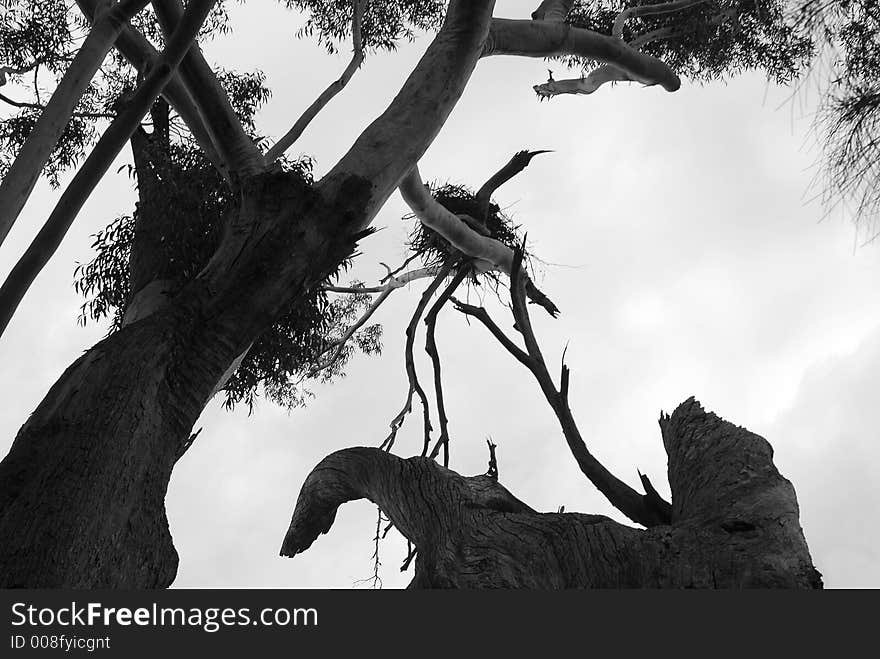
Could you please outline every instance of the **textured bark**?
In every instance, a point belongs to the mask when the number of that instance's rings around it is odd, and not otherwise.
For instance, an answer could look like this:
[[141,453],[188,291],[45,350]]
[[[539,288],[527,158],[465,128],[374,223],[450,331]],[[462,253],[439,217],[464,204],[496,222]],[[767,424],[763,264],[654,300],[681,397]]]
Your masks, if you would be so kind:
[[289,557],[306,550],[320,534],[330,530],[338,505],[361,497],[374,501],[418,550],[412,587],[513,588],[555,589],[600,587],[701,588],[821,588],[821,575],[815,570],[801,529],[795,491],[772,463],[772,449],[766,440],[705,411],[691,398],[659,422],[669,461],[669,477],[673,506],[672,524],[644,530],[622,525],[603,516],[574,513],[538,513],[520,501],[490,476],[463,477],[424,458],[402,459],[372,448],[353,448],[331,454],[313,470],[302,489],[280,553]]
[[327,277],[350,253],[402,175],[412,167],[434,139],[462,93],[483,48],[494,4],[491,0],[453,0],[443,26],[389,108],[369,126],[326,178],[310,187],[295,177],[275,170],[243,177],[236,185],[240,207],[227,224],[219,248],[202,272],[163,306],[149,310],[89,351],[64,373],[20,431],[0,471],[0,586],[149,588],[169,585],[175,576],[177,558],[168,532],[163,500],[174,461],[188,445],[191,428],[223,374],[267,327],[295,307],[306,291]]
[[173,466],[187,444],[191,428],[226,369],[262,331],[353,249],[353,242],[341,238],[338,207],[317,197],[313,191],[282,173],[248,179],[244,187],[236,233],[225,242],[206,271],[155,313],[128,325],[92,348],[65,372],[21,430],[0,467],[0,587],[147,588],[168,586],[175,576],[177,561],[164,512],[164,499]]

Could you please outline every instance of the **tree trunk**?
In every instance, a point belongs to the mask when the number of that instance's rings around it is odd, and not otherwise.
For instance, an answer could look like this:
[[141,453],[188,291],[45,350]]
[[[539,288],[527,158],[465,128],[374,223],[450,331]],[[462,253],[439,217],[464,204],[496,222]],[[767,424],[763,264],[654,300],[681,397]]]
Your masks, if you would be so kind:
[[133,588],[167,587],[174,579],[177,563],[164,509],[164,499],[173,466],[187,446],[190,431],[224,372],[252,341],[355,248],[340,224],[346,216],[333,201],[328,203],[298,179],[282,173],[260,175],[244,182],[240,210],[217,253],[202,273],[162,307],[101,341],[67,369],[20,431],[0,469],[0,587]]
[[532,588],[536,589],[649,587],[654,588],[821,588],[821,576],[813,566],[800,524],[793,485],[779,474],[772,461],[772,449],[765,439],[706,412],[691,398],[659,421],[669,461],[668,472],[673,508],[671,524],[644,530],[622,525],[603,516],[574,513],[538,513],[514,497],[490,475],[463,477],[425,458],[402,459],[373,448],[353,448],[331,454],[314,469],[303,486],[281,552],[290,557],[307,549],[321,533],[329,531],[339,504],[364,497],[377,504],[401,532],[416,546],[415,576],[409,587],[500,588]]

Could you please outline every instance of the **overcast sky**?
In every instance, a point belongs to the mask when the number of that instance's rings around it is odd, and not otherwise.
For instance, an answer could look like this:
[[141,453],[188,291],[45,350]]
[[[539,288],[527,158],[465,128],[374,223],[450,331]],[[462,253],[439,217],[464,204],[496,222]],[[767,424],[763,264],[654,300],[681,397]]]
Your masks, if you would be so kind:
[[[547,262],[538,283],[563,311],[557,320],[532,312],[548,363],[555,363],[568,342],[572,407],[588,446],[609,469],[636,487],[640,470],[665,492],[666,461],[656,420],[692,394],[718,415],[766,437],[774,447],[776,466],[796,486],[805,533],[816,565],[829,587],[880,587],[880,535],[876,523],[880,494],[872,472],[880,457],[880,250],[878,244],[861,247],[850,217],[841,212],[826,218],[809,196],[817,153],[808,137],[810,101],[749,75],[707,87],[685,82],[678,93],[618,84],[587,97],[563,97],[539,104],[530,86],[546,79],[547,64],[538,59],[496,58],[480,62],[466,93],[419,167],[425,180],[441,179],[477,187],[518,149],[551,149],[495,196],[529,235],[532,251]],[[311,468],[327,454],[342,447],[380,444],[407,391],[403,363],[404,328],[425,281],[394,294],[375,317],[386,328],[382,356],[354,360],[344,381],[317,389],[317,400],[292,413],[263,401],[249,418],[245,409],[228,414],[215,399],[195,426],[205,429],[174,471],[166,505],[180,561],[177,587],[349,587],[370,575],[376,509],[364,501],[343,506],[331,531],[295,560],[277,556],[300,486]],[[467,476],[486,471],[486,437],[497,443],[501,481],[515,494],[538,510],[602,513],[624,522],[582,476],[535,381],[484,331],[450,309],[437,324],[452,442],[451,467]],[[90,236],[118,214],[130,211],[136,194],[121,166],[127,151],[89,201],[54,259],[32,288],[0,343],[3,368],[0,449],[5,454],[18,429],[67,366],[106,333],[106,326],[76,326],[80,300],[72,288],[74,264],[91,259]],[[274,95],[258,119],[264,133],[279,136],[347,63],[347,47],[336,57],[292,36],[302,19],[275,6],[249,4],[247,11],[233,5],[234,38],[208,47],[209,58],[231,68],[265,70]],[[330,169],[364,127],[385,108],[429,42],[424,38],[389,55],[371,56],[347,88],[318,118],[289,153],[314,156],[318,176]],[[406,208],[395,193],[375,221],[384,230],[366,240],[352,275],[373,284],[384,273],[378,262],[399,263],[405,258]],[[0,254],[0,276],[5,276],[59,196],[41,183]],[[406,586],[413,574],[399,572],[406,544],[393,532],[380,548],[385,587]],[[408,456],[420,452],[421,420],[415,414],[398,436],[397,453]],[[536,2],[499,1],[496,16],[527,17]],[[486,305],[503,328],[511,325],[504,309],[487,298]],[[428,383],[430,371],[424,359],[418,364]]]

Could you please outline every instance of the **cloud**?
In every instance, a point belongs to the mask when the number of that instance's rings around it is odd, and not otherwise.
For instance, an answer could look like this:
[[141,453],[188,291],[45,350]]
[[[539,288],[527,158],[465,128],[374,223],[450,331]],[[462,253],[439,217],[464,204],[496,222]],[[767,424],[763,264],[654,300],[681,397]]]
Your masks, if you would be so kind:
[[876,475],[880,443],[880,426],[878,422],[880,382],[880,326],[850,354],[824,359],[808,370],[789,409],[779,415],[770,427],[767,437],[776,449],[776,462],[783,474],[794,482],[801,509],[801,520],[814,560],[829,587],[880,587],[880,530],[876,526],[877,512],[880,508],[880,489]]

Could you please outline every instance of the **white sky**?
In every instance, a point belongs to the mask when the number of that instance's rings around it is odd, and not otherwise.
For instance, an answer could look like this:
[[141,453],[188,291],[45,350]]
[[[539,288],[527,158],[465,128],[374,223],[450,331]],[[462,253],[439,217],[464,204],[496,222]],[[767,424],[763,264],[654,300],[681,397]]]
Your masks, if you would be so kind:
[[[822,208],[806,201],[817,155],[810,147],[808,110],[755,75],[704,87],[685,82],[678,93],[618,84],[588,97],[563,97],[539,104],[530,86],[547,78],[543,61],[497,57],[480,63],[460,104],[419,166],[426,180],[443,179],[477,187],[519,148],[552,148],[495,197],[528,232],[534,253],[550,263],[539,284],[564,312],[557,321],[532,312],[548,363],[556,363],[566,342],[572,374],[571,404],[590,449],[616,474],[636,486],[638,468],[668,493],[657,417],[693,394],[710,410],[767,438],[775,448],[777,468],[795,484],[812,557],[829,587],[880,587],[880,533],[874,523],[880,497],[871,469],[880,457],[880,300],[876,294],[880,263],[877,245],[857,248],[855,231],[847,216],[822,219]],[[386,329],[382,357],[356,359],[343,382],[319,389],[317,401],[291,413],[263,401],[252,415],[225,412],[214,400],[196,425],[205,430],[174,471],[167,502],[172,534],[181,557],[177,587],[350,587],[370,574],[376,509],[364,501],[343,506],[333,529],[302,556],[284,560],[277,555],[299,488],[310,469],[329,452],[348,446],[378,446],[404,399],[403,331],[424,283],[393,295],[376,316]],[[449,310],[439,320],[437,340],[443,361],[454,469],[468,475],[486,471],[486,437],[497,442],[501,481],[534,508],[618,515],[581,475],[535,382],[483,329]],[[105,327],[77,327],[79,300],[72,287],[74,263],[91,259],[89,236],[132,206],[135,195],[129,179],[114,166],[84,210],[59,251],[23,302],[0,345],[3,368],[0,448],[4,454],[21,425],[69,363],[104,335]],[[277,137],[344,67],[348,55],[327,56],[312,43],[292,38],[300,19],[271,5],[233,9],[235,33],[230,41],[209,46],[208,56],[228,67],[264,69],[274,96],[259,117],[262,130]],[[330,168],[363,128],[384,109],[429,41],[424,38],[389,55],[370,57],[346,90],[319,116],[291,153],[313,155],[318,176]],[[386,229],[365,241],[352,276],[374,283],[382,273],[379,262],[398,263],[404,258],[405,208],[395,193],[374,223]],[[0,276],[5,276],[58,197],[41,183],[0,254]],[[385,587],[405,586],[413,574],[398,572],[406,547],[394,532],[381,546]],[[398,437],[397,453],[409,456],[420,451],[421,423],[418,408]],[[496,15],[526,18],[536,2],[499,2]],[[503,309],[487,298],[487,306],[502,327],[511,325]],[[429,364],[422,359],[419,372],[430,392]]]

